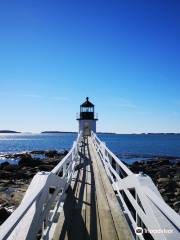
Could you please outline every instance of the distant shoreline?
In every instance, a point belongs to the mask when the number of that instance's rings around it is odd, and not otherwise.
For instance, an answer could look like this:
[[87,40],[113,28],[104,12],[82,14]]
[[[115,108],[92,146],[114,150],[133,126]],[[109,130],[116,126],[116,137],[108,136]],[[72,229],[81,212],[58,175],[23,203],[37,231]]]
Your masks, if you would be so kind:
[[21,133],[21,132],[9,130],[0,130],[0,133]]
[[76,133],[77,135],[77,132],[69,131],[44,131],[40,133],[43,134],[47,134],[52,133],[50,134],[64,133]]
[[[106,132],[97,132],[97,134],[101,134],[118,135],[146,135],[144,136],[151,135],[169,135],[167,136],[172,135],[180,135],[180,133],[122,133]],[[79,132],[77,131],[44,131],[40,132],[40,134],[76,134]],[[0,130],[0,133],[7,134],[5,133],[9,134],[7,133],[14,134],[26,134],[23,132],[16,131],[10,130]],[[31,132],[29,132],[27,133],[31,133]],[[33,131],[32,133],[33,134]]]

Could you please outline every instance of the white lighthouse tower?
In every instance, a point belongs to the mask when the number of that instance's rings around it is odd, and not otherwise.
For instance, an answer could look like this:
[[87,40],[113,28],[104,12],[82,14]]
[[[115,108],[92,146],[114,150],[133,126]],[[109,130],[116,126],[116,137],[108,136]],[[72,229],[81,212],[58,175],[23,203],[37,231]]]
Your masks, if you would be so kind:
[[96,132],[96,121],[98,120],[95,116],[94,109],[95,111],[94,105],[90,102],[88,97],[87,97],[85,102],[84,103],[80,105],[80,114],[78,118],[77,119],[79,122],[79,132],[82,131],[85,136],[89,136],[91,133],[91,129],[94,132]]

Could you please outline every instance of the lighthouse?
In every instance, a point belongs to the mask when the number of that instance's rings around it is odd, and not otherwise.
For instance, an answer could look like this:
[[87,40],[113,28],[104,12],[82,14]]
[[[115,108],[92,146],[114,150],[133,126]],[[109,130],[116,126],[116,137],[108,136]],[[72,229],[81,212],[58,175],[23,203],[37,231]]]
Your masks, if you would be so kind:
[[95,110],[94,104],[93,104],[90,102],[88,97],[87,97],[85,102],[84,103],[80,105],[80,113],[78,118],[77,116],[77,119],[79,123],[79,132],[82,131],[84,136],[90,136],[91,132],[91,129],[94,132],[96,132],[96,121],[99,119],[95,118],[95,114],[94,110]]

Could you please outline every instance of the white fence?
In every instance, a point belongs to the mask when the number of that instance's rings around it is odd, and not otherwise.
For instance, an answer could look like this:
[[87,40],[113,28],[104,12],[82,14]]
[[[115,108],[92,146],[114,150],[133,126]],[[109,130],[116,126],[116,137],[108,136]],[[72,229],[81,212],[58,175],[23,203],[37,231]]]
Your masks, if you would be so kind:
[[75,167],[78,157],[78,146],[81,141],[81,134],[79,134],[77,139],[74,143],[73,146],[69,152],[51,172],[40,172],[36,174],[32,180],[20,205],[6,221],[1,225],[0,230],[0,240],[10,239],[14,240],[33,239],[37,239],[37,237],[43,239],[51,239],[52,228],[54,221],[57,216],[57,212],[63,199],[64,199],[65,193],[71,181],[72,176],[74,172]]
[[[123,162],[113,154],[101,140],[92,132],[92,140],[95,147],[102,161],[105,168],[107,174],[112,184],[114,190],[119,198],[124,212],[129,222],[133,232],[136,239],[145,240],[149,240],[153,239],[158,240],[176,240],[180,239],[180,216],[171,208],[165,203],[156,187],[152,181],[150,177],[142,173],[138,174],[133,174]],[[139,233],[138,236],[135,232]]]

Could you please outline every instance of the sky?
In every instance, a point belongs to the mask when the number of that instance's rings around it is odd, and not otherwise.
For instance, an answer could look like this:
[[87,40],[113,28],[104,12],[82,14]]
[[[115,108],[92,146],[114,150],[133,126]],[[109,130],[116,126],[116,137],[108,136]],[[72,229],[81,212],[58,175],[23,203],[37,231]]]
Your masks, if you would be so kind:
[[38,132],[46,130],[75,131],[79,128],[76,119],[76,114],[87,96],[95,105],[98,115],[97,130],[102,131],[123,133],[162,132],[180,132],[180,4],[180,0],[60,0],[26,0],[1,0],[0,5],[0,128],[28,132]]

